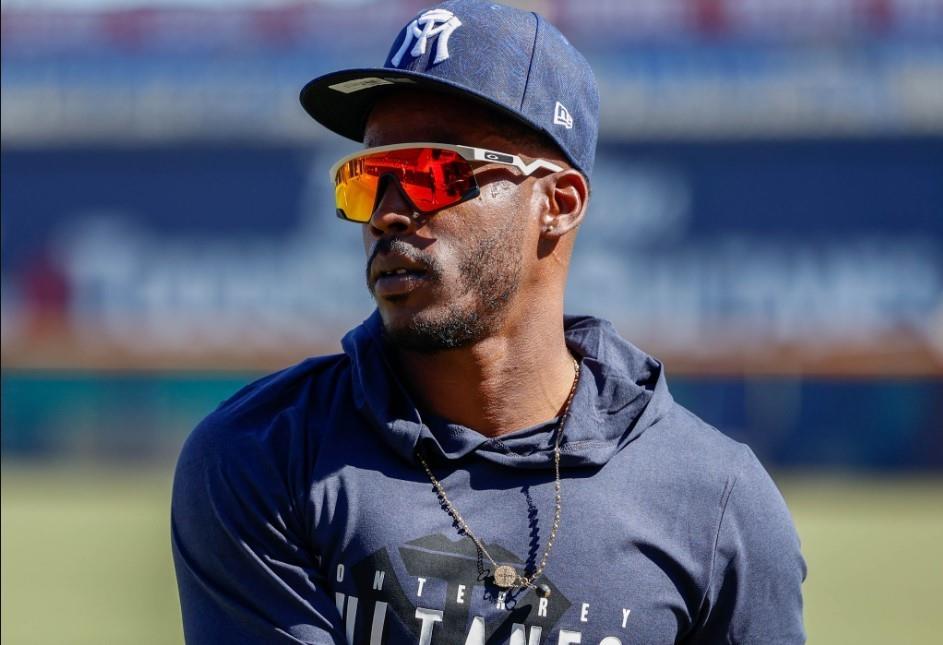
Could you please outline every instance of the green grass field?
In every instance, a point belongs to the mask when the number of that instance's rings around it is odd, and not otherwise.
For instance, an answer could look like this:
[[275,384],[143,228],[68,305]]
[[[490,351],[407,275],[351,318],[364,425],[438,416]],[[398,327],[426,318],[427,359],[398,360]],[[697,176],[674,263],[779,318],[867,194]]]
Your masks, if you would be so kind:
[[[169,545],[168,515],[170,482],[169,472],[152,470],[30,469],[5,463],[2,471],[2,642],[7,645],[56,642],[80,644],[179,643],[182,639]],[[811,643],[868,645],[936,642],[943,629],[943,547],[943,479],[881,480],[802,478],[791,477],[779,479],[798,525],[810,571],[805,588],[807,626]]]

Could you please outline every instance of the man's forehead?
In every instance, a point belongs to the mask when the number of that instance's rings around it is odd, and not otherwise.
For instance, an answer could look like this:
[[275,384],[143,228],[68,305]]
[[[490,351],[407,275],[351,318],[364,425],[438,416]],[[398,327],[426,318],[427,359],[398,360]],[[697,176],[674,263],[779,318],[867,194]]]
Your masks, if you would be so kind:
[[373,146],[412,141],[430,141],[471,145],[483,145],[484,141],[504,139],[500,135],[507,117],[468,100],[436,93],[418,92],[414,94],[399,92],[379,100],[367,120],[364,142],[368,147]]

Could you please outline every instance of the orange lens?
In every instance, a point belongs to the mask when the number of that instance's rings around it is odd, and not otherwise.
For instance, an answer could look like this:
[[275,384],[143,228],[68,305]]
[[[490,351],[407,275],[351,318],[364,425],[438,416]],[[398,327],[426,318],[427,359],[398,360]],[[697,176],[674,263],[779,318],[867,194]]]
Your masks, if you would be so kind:
[[339,216],[357,222],[369,222],[377,202],[377,191],[383,177],[391,177],[397,181],[414,208],[421,213],[430,213],[460,202],[475,194],[477,187],[470,164],[457,152],[445,149],[425,147],[418,147],[366,154],[344,163],[338,170],[335,179],[335,198]]

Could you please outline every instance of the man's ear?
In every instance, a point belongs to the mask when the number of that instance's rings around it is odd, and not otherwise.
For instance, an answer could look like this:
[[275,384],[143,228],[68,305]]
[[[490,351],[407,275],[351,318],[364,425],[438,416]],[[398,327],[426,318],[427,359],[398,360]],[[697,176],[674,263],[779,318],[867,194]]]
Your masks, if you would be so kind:
[[587,208],[589,195],[589,187],[586,178],[578,171],[574,169],[566,169],[547,178],[552,182],[548,188],[549,206],[548,210],[541,218],[541,235],[548,238],[559,238],[579,226],[583,219]]

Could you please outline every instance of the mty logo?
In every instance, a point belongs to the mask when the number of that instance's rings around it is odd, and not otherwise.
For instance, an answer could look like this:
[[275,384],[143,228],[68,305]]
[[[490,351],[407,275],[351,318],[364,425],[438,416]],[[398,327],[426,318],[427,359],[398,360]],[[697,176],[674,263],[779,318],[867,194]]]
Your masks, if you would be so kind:
[[415,58],[425,54],[430,40],[436,40],[436,53],[432,64],[437,64],[449,58],[448,41],[450,36],[455,29],[462,25],[461,21],[450,11],[443,9],[432,9],[425,12],[406,26],[403,41],[395,55],[391,59],[391,63],[398,68],[410,44],[415,40],[415,44],[409,53],[411,57]]
[[554,124],[561,125],[568,129],[572,129],[573,125],[573,119],[567,108],[561,103],[558,100],[555,105],[554,114]]

